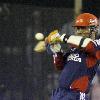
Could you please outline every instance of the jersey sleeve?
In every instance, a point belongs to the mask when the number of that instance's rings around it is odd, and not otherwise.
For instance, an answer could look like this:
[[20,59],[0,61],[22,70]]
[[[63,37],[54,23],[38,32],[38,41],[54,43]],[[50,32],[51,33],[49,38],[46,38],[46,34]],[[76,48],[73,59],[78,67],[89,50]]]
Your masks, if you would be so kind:
[[99,59],[100,61],[100,39],[96,39],[95,41],[94,39],[94,43],[96,48],[96,55],[97,59]]
[[53,56],[53,62],[56,70],[62,70],[64,66],[64,60],[63,53],[61,52],[56,52],[58,53],[54,53]]
[[[99,40],[95,40],[93,41],[92,39],[88,38],[84,38],[81,36],[76,36],[72,35],[72,37],[71,35],[67,41],[67,43],[74,47],[81,49],[82,49],[87,53],[94,56],[98,59],[100,59],[100,38]],[[98,42],[97,43],[97,41],[98,41]]]

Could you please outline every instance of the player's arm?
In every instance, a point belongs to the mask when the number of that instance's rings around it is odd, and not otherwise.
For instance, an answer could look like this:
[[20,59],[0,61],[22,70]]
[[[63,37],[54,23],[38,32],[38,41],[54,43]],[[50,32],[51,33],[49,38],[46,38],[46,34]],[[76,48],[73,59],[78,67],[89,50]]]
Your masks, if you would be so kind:
[[97,57],[97,59],[100,59],[100,40],[98,40],[98,44],[96,45],[93,40],[89,38],[85,38],[81,36],[79,36],[71,35],[67,40],[66,38],[66,42],[72,46],[77,48],[82,49],[86,52],[91,55],[93,55]]
[[56,52],[58,53],[54,53],[53,56],[53,60],[54,66],[56,70],[62,70],[64,66],[64,60],[63,53],[61,52]]
[[53,30],[45,40],[47,51],[48,53],[53,55],[53,61],[55,68],[55,69],[60,70],[64,69],[63,68],[64,62],[63,58],[64,60],[62,49],[61,51],[61,46],[59,42],[60,42],[60,36],[57,30],[54,31]]
[[59,43],[57,44],[48,44],[48,46],[46,46],[47,50],[47,52],[53,56],[53,63],[56,70],[62,70],[64,65],[64,61],[63,58],[64,60],[63,52],[62,52],[60,44]]

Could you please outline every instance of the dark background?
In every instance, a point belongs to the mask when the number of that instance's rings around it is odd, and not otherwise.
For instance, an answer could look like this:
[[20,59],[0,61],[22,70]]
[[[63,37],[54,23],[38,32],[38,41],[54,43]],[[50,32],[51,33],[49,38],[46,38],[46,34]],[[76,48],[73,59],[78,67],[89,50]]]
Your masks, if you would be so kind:
[[[38,53],[33,51],[34,46],[39,42],[34,38],[35,33],[40,32],[42,32],[46,37],[53,29],[58,29],[62,32],[67,32],[65,33],[71,34],[73,33],[72,24],[72,23],[74,19],[74,0],[2,0],[4,1],[0,1],[0,100],[50,100],[51,90],[57,86],[58,76],[59,78],[59,72],[55,71],[53,66],[52,63],[52,56],[47,54],[47,52]],[[81,12],[89,12],[95,14],[99,19],[100,13],[100,0],[83,0],[83,6]]]
[[[45,7],[57,7],[60,8],[58,7],[67,8],[74,8],[74,4],[75,0],[0,0],[1,3],[5,3],[18,4],[29,4],[34,6]],[[89,12],[93,12],[98,15],[100,14],[99,10],[100,12],[100,6],[99,8],[100,4],[100,0],[82,0],[83,4],[83,11]]]

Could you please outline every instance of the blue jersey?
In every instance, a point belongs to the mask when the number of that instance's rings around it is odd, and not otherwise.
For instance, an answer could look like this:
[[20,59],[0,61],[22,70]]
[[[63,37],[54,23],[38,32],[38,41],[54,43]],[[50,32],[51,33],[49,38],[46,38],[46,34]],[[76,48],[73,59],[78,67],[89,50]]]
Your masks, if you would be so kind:
[[71,44],[70,43],[71,48],[69,49],[67,53],[63,54],[64,53],[59,52],[53,55],[54,59],[54,64],[57,69],[61,70],[61,74],[59,80],[59,87],[62,88],[78,91],[86,93],[88,93],[89,88],[91,84],[91,82],[95,74],[99,63],[100,55],[100,44],[99,42],[100,40],[96,40],[93,42],[88,42],[88,44],[83,48],[78,48],[79,46]]

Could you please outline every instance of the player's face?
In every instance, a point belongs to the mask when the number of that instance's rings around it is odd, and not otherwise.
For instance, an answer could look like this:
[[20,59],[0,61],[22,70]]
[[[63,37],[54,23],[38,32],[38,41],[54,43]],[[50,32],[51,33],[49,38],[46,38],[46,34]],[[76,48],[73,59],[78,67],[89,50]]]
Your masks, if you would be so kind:
[[87,27],[75,27],[75,35],[86,37],[89,37],[90,29]]
[[86,38],[90,38],[94,40],[95,38],[95,34],[97,34],[93,31],[91,35],[90,28],[91,27],[75,27],[75,35],[80,36],[82,36]]

